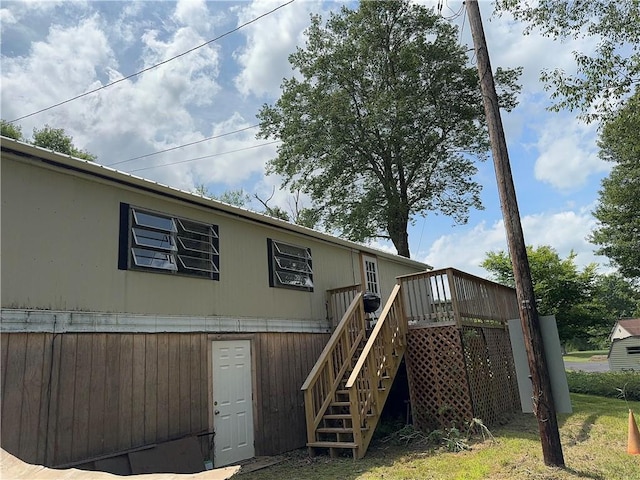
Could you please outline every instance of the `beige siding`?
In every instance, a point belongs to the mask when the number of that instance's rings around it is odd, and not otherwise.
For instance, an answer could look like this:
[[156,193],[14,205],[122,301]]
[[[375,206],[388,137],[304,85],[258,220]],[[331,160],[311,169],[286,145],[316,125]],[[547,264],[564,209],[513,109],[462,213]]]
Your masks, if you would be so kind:
[[640,337],[628,337],[623,339],[615,340],[612,345],[609,355],[609,366],[612,371],[632,370],[636,371],[640,371],[640,354],[627,354],[627,347],[640,347]]
[[[360,282],[359,251],[273,226],[256,222],[158,194],[71,171],[23,161],[15,161],[3,154],[2,165],[2,307],[140,313],[200,316],[214,315],[240,317],[318,319],[326,319],[325,290]],[[117,268],[118,254],[119,207],[121,202],[173,215],[218,224],[220,232],[221,281],[216,281],[136,271],[122,271]],[[312,248],[315,289],[313,293],[268,287],[267,237]],[[378,262],[384,291],[389,292],[396,276],[418,270],[415,264],[405,265],[379,257]]]

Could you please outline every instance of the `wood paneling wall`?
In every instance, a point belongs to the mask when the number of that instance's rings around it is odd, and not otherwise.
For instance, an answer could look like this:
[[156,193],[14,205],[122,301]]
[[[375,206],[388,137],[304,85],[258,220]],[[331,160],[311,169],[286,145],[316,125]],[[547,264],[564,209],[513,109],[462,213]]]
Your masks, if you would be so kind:
[[[3,333],[0,338],[2,448],[28,462],[53,466],[71,463],[89,458],[209,430],[210,338],[206,333],[184,334],[47,333]],[[303,398],[300,388],[329,338],[328,334],[282,333],[260,333],[251,335],[255,369],[255,455],[272,455],[305,446],[306,432]],[[222,341],[225,335],[216,335]]]
[[321,353],[330,336],[329,334],[278,333],[261,333],[254,336],[254,350],[256,369],[256,395],[258,407],[255,420],[255,437],[256,455],[273,455],[306,446],[306,429],[303,394],[300,389]]
[[2,358],[2,447],[27,462],[51,465],[61,465],[92,457],[208,430],[208,343],[206,334],[104,334],[100,333],[74,334],[12,333],[1,335]]

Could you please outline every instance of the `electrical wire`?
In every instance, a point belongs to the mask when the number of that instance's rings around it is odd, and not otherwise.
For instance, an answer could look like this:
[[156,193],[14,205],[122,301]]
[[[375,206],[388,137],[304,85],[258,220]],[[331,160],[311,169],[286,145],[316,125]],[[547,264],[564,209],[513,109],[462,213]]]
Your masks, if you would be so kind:
[[211,158],[233,153],[244,151],[274,144],[280,142],[278,139],[273,141],[260,144],[256,145],[214,154],[203,156],[190,159],[173,162],[145,167],[140,168],[131,170],[127,173],[133,173],[146,170],[168,166],[187,163],[208,158]]
[[289,1],[236,27],[204,43],[156,64],[100,87],[78,95],[58,103],[31,113],[9,121],[8,123],[13,123],[18,121],[52,109],[71,102],[86,96],[102,90],[156,68],[219,40],[261,19],[294,2],[296,0],[289,0]]
[[466,3],[463,3],[462,9],[460,10],[464,10],[464,14],[462,22],[462,25],[460,30],[459,41],[461,44],[462,38],[462,36],[464,31],[466,19],[467,18],[466,11]]
[[134,157],[125,160],[103,165],[110,167],[121,164],[148,157],[190,146],[226,136],[245,131],[257,127],[261,124],[256,124],[244,128],[233,131],[228,132],[213,136],[200,140],[165,149],[163,150]]
[[454,14],[447,17],[447,16],[442,15],[442,7],[440,4],[439,7],[440,13],[443,17],[444,19],[452,21],[455,20],[461,16],[463,11],[466,7],[465,2],[462,2],[462,4],[456,13],[449,5],[447,0],[446,5],[448,9],[449,10]]

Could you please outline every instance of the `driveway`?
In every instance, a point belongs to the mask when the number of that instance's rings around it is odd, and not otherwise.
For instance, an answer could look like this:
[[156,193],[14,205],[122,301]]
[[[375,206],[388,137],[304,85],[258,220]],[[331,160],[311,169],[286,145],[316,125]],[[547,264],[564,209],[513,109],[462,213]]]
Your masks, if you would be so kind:
[[599,361],[577,362],[564,362],[566,370],[580,371],[591,372],[605,372],[609,371],[609,366],[607,360],[603,361]]

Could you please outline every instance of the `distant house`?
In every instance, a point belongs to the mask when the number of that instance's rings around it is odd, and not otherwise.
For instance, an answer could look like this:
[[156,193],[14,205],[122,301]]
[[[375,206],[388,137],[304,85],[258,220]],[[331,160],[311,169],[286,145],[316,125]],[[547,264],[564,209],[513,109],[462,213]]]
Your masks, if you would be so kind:
[[627,370],[640,371],[640,318],[622,319],[617,322],[610,336],[612,343],[609,351],[608,358],[609,366],[612,371],[622,371]]

